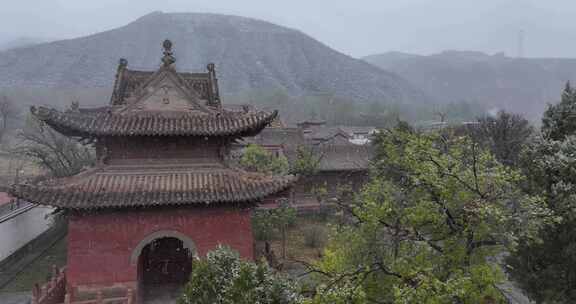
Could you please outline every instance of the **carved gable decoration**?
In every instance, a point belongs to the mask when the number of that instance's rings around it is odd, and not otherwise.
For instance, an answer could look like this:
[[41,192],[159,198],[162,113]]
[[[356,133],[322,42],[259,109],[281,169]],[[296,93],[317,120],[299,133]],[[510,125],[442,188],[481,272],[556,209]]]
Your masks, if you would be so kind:
[[145,98],[140,101],[136,107],[138,109],[149,111],[177,111],[198,110],[199,108],[196,104],[192,103],[176,89],[169,84],[163,84],[157,88],[153,88],[153,92]]
[[[164,54],[161,67],[156,71],[140,71],[128,69],[128,62],[125,58],[120,60],[116,75],[113,92],[111,96],[110,104],[116,107],[116,113],[129,112],[136,110],[150,110],[154,111],[166,109],[171,112],[172,108],[177,111],[191,109],[209,112],[221,110],[222,104],[219,96],[218,81],[216,74],[215,65],[211,63],[207,65],[207,73],[177,72],[174,66],[176,59],[173,54],[171,41],[167,40],[163,42]],[[186,105],[184,101],[190,102]],[[167,107],[164,105],[172,105]]]
[[169,67],[162,67],[157,73],[153,74],[149,80],[145,83],[131,99],[127,101],[127,107],[121,112],[137,112],[141,111],[160,112],[187,112],[192,111],[211,112],[206,105],[206,101],[201,99],[200,95],[192,89],[188,88],[180,78],[173,68]]

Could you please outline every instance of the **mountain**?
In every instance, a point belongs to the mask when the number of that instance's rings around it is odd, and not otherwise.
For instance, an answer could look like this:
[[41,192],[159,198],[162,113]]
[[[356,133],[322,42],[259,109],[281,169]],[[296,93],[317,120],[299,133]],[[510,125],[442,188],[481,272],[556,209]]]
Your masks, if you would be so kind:
[[85,37],[42,44],[20,49],[0,52],[0,87],[111,87],[119,58],[127,58],[130,68],[155,70],[160,62],[162,40],[169,39],[173,40],[178,71],[190,71],[204,70],[207,63],[215,62],[222,92],[232,94],[253,90],[283,89],[294,96],[328,92],[337,96],[360,102],[378,101],[399,102],[415,102],[426,101],[421,92],[396,75],[375,67],[361,60],[352,58],[334,50],[298,31],[263,21],[241,17],[224,15],[191,13],[168,13],[156,12],[144,16],[125,26]]
[[501,108],[516,112],[522,113],[533,119],[538,119],[547,103],[553,103],[559,100],[561,92],[566,82],[576,80],[576,59],[534,58],[513,58],[500,54],[490,55],[479,52],[463,51],[446,51],[441,53],[427,56],[421,56],[394,52],[364,57],[365,61],[398,74],[420,88],[439,103],[444,103],[462,100],[481,103],[488,107]]

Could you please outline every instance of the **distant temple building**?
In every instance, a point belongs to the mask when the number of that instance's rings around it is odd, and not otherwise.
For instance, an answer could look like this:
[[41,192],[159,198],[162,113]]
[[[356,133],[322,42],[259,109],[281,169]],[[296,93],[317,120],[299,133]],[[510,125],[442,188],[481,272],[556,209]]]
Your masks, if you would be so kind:
[[34,291],[34,302],[44,304],[109,299],[115,299],[115,303],[133,303],[146,298],[146,292],[156,286],[181,286],[189,278],[194,257],[200,257],[221,244],[230,246],[247,259],[253,259],[253,238],[251,224],[251,211],[258,203],[285,196],[295,180],[294,176],[272,176],[240,170],[230,165],[230,150],[233,142],[247,136],[251,138],[277,119],[277,112],[257,111],[249,107],[233,110],[222,107],[214,65],[209,63],[207,73],[181,73],[176,71],[171,41],[164,41],[162,66],[155,72],[129,70],[125,59],[120,61],[109,107],[95,109],[81,109],[76,106],[65,112],[41,107],[32,109],[33,115],[62,134],[96,144],[97,166],[75,176],[32,184],[16,184],[11,190],[12,195],[30,202],[65,209],[69,215],[68,250],[67,266],[63,272],[57,272],[48,286]]
[[371,143],[378,130],[373,127],[327,126],[324,120],[308,120],[299,123],[294,127],[271,126],[266,128],[256,136],[245,138],[235,146],[235,154],[238,159],[242,153],[242,148],[252,143],[261,146],[273,155],[279,157],[286,157],[292,165],[297,159],[298,149],[304,148],[310,151],[317,160],[316,171],[312,176],[301,177],[294,186],[294,202],[297,208],[305,210],[309,208],[313,209],[319,205],[313,192],[321,188],[326,190],[324,199],[332,200],[340,195],[343,190],[347,189],[358,192],[368,180],[370,163],[373,157],[374,149]]
[[377,128],[373,127],[345,126],[327,126],[326,121],[313,119],[300,122],[297,124],[298,128],[302,130],[302,132],[310,145],[327,144],[345,144],[349,143],[357,145],[366,145],[371,143],[373,138],[378,132]]
[[299,179],[294,188],[295,196],[297,203],[304,203],[309,202],[313,194],[314,189],[323,188],[326,190],[326,199],[329,200],[339,197],[341,191],[347,189],[355,192],[359,191],[368,180],[370,163],[373,157],[374,151],[372,145],[358,145],[350,143],[342,144],[326,144],[312,147],[312,151],[319,159],[317,167],[317,171],[314,175]]

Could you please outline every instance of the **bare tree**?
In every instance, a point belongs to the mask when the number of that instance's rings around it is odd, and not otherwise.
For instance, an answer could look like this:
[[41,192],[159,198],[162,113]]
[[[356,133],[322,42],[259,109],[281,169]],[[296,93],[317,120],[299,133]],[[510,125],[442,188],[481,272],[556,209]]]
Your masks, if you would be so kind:
[[433,113],[438,116],[440,118],[440,122],[443,123],[447,122],[446,121],[447,114],[446,112],[441,110],[438,110]]
[[0,99],[0,143],[1,143],[10,127],[9,121],[14,120],[18,114],[18,110],[12,102],[7,96],[2,96]]
[[468,132],[476,142],[480,143],[489,148],[499,161],[508,165],[515,165],[518,161],[519,153],[533,132],[533,129],[528,120],[518,114],[512,114],[501,110],[496,116],[486,116],[477,119],[477,123],[472,125],[467,126]]
[[16,137],[22,141],[18,145],[13,152],[29,157],[52,175],[58,177],[68,176],[76,174],[86,167],[95,165],[95,156],[94,149],[90,146],[82,145],[74,139],[66,137],[49,128],[46,128],[43,123],[30,115],[25,128]]

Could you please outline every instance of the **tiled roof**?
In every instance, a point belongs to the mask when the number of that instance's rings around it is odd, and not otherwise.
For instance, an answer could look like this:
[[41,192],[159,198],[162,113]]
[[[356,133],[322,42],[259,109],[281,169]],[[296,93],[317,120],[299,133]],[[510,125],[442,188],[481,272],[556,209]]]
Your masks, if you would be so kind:
[[341,136],[347,138],[351,136],[342,130],[338,127],[333,127],[323,126],[321,127],[309,129],[304,132],[306,138],[316,141],[324,141],[328,140],[337,136]]
[[240,112],[255,111],[257,110],[256,107],[250,104],[224,104],[222,105],[223,109],[224,109],[231,112]]
[[377,128],[373,127],[368,127],[348,126],[339,126],[338,128],[350,136],[352,136],[356,134],[369,135],[373,134],[377,132]]
[[297,147],[305,144],[305,140],[301,129],[297,128],[265,128],[257,135],[253,137],[248,138],[244,138],[243,141],[248,144],[256,144],[264,146],[286,146]]
[[373,127],[367,127],[345,126],[322,126],[315,128],[307,129],[305,133],[306,137],[315,140],[327,140],[335,136],[340,135],[346,137],[352,138],[356,134],[368,136],[377,132],[377,129]]
[[41,120],[63,134],[71,136],[134,136],[157,135],[200,136],[231,136],[235,135],[242,136],[252,135],[257,133],[273,121],[277,115],[277,110],[271,113],[262,111],[241,113],[224,111],[216,113],[187,112],[181,113],[143,112],[130,114],[114,113],[110,108],[101,108],[97,111],[68,111],[64,112],[48,108],[41,107],[32,109],[32,113]]
[[308,120],[297,122],[297,126],[303,128],[305,128],[313,126],[322,126],[326,125],[327,122],[325,120],[315,119],[312,119]]
[[371,161],[373,157],[373,147],[370,145],[356,145],[352,144],[334,145],[326,144],[328,145],[319,145],[313,150],[320,158],[320,162],[317,168],[321,171],[338,171],[361,170],[368,170]]
[[12,195],[34,203],[39,204],[71,209],[89,209],[145,207],[187,205],[209,205],[229,203],[253,203],[267,196],[287,189],[295,180],[294,176],[273,177],[267,175],[226,168],[199,169],[199,168],[182,169],[167,168],[166,170],[152,169],[129,172],[124,169],[115,170],[110,167],[103,169],[98,169],[65,179],[53,180],[33,185],[25,184],[15,185],[10,191]]

